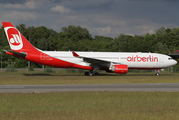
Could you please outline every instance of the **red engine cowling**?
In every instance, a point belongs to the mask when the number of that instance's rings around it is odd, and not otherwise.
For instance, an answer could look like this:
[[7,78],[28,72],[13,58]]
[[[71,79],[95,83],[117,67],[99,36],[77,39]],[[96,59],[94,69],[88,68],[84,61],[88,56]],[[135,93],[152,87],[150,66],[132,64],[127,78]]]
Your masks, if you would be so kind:
[[128,71],[128,66],[124,64],[121,64],[117,65],[113,65],[112,67],[112,71],[113,71],[118,74],[126,74]]

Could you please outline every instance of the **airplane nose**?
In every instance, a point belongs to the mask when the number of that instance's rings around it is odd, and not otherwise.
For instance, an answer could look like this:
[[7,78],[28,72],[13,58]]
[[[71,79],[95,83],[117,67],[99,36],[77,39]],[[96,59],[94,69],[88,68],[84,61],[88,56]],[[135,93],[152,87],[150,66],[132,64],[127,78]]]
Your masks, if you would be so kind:
[[177,63],[177,61],[175,60],[173,60],[173,65],[176,65]]

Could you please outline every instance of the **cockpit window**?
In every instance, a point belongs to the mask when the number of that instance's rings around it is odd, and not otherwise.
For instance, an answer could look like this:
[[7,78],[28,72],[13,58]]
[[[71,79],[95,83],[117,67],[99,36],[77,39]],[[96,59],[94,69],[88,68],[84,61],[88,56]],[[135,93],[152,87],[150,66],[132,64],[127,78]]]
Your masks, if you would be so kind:
[[174,60],[172,58],[168,58],[168,60]]

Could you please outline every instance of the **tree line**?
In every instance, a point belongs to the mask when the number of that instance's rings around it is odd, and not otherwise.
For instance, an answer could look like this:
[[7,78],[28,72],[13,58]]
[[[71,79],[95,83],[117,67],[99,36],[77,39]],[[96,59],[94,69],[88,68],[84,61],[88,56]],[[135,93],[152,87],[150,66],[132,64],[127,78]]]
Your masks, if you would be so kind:
[[[25,24],[21,24],[15,27],[29,40],[29,42],[32,44],[36,47],[42,50],[49,51],[88,51],[111,52],[153,52],[158,53],[167,54],[171,51],[174,51],[179,50],[179,28],[166,28],[162,27],[157,30],[155,34],[150,34],[148,33],[142,36],[140,35],[131,36],[131,35],[120,34],[117,37],[113,38],[105,36],[92,36],[86,28],[81,28],[83,27],[70,25],[67,27],[62,27],[60,32],[57,32],[52,29],[48,29],[47,27],[43,26],[36,27],[32,26],[28,27],[27,28]],[[20,68],[28,67],[27,66],[27,61],[11,56],[7,55],[1,51],[5,50],[9,50],[10,48],[3,27],[1,27],[0,30],[0,47],[1,53],[0,57],[3,62],[2,61],[2,66],[3,68],[7,66],[7,64],[11,63],[15,63],[15,67]],[[41,65],[33,63],[31,66],[36,67],[41,67]]]

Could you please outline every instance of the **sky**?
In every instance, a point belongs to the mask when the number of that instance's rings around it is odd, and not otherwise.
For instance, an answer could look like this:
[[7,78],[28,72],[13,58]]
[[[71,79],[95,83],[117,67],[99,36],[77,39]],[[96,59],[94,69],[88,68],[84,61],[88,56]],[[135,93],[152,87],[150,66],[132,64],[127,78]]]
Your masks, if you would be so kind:
[[84,28],[87,28],[92,36],[97,36],[95,35],[110,37],[114,38],[119,36],[120,34],[133,35],[144,35],[147,33],[154,34],[160,27],[171,28],[175,28],[179,26],[179,17],[178,13],[179,9],[179,0],[0,0],[0,22],[11,22],[15,26],[22,24],[26,24],[26,27],[30,26],[34,26],[36,27],[40,26],[44,26],[50,29],[54,29],[56,32],[60,32],[62,27],[67,27],[70,25],[80,26]]

